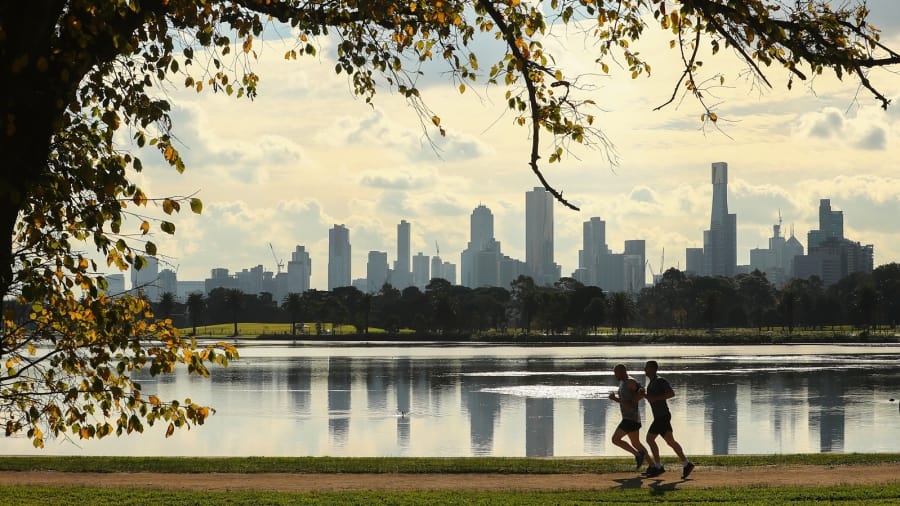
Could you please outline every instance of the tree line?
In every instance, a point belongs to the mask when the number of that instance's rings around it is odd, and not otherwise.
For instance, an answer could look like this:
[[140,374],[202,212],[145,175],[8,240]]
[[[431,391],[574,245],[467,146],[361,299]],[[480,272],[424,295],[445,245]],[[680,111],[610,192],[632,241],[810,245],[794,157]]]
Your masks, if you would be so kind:
[[895,326],[900,306],[900,264],[892,263],[877,267],[872,273],[855,273],[826,288],[820,278],[794,279],[777,289],[759,270],[730,277],[690,276],[673,267],[663,273],[659,281],[636,294],[610,293],[565,276],[552,286],[537,286],[531,277],[521,276],[508,287],[471,288],[452,284],[443,279],[433,278],[423,291],[413,286],[400,290],[386,283],[378,293],[368,294],[350,286],[327,291],[315,290],[288,294],[282,301],[275,300],[271,293],[248,294],[236,289],[216,288],[208,294],[190,294],[185,303],[179,303],[173,294],[165,292],[154,306],[156,317],[171,318],[177,327],[190,328],[196,334],[198,326],[231,323],[237,336],[237,322],[291,323],[291,334],[323,334],[327,328],[352,326],[360,336],[375,328],[397,335],[403,328],[422,336],[473,337],[494,334],[590,335],[602,327],[620,334],[625,326],[654,330],[687,330],[724,328],[777,329],[791,334],[795,329],[822,330],[849,325],[861,330]]

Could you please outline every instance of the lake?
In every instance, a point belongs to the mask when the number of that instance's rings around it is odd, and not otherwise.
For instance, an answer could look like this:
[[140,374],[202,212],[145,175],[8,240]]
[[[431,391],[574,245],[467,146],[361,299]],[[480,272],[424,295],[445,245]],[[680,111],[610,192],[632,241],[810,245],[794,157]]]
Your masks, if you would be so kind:
[[[900,451],[900,345],[850,345],[675,346],[671,345],[521,346],[368,343],[240,342],[241,359],[224,368],[214,368],[210,379],[190,377],[183,371],[164,377],[142,379],[144,394],[157,393],[162,399],[191,399],[217,409],[205,424],[164,439],[164,426],[148,427],[143,435],[92,441],[48,440],[44,450],[35,450],[24,436],[4,439],[5,454],[157,456],[488,456],[628,456],[608,441],[620,419],[618,405],[606,397],[616,385],[611,368],[622,362],[639,382],[646,383],[642,370],[645,360],[659,360],[661,376],[669,380],[677,395],[669,401],[675,435],[689,455]],[[671,450],[661,442],[662,457],[673,458]],[[644,428],[649,425],[649,410],[643,404]]]

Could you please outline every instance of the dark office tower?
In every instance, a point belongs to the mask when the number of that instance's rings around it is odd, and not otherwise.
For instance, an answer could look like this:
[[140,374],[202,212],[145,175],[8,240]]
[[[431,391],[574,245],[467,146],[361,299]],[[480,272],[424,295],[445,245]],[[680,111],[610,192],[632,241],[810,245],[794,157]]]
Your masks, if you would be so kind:
[[736,232],[736,214],[728,214],[727,195],[727,180],[728,168],[725,162],[712,163],[712,174],[713,194],[710,229],[704,232],[703,275],[732,277],[735,273],[737,263],[736,258],[737,245]]
[[466,248],[461,254],[461,285],[472,288],[492,286],[500,286],[499,275],[500,261],[502,257],[500,243],[494,239],[494,227],[493,216],[489,208],[480,205],[472,211],[470,219],[470,239]]
[[819,229],[808,232],[808,248],[812,250],[822,245],[822,243],[830,239],[840,240],[844,239],[843,226],[843,211],[835,211],[831,209],[830,199],[821,199],[819,209]]
[[526,193],[526,265],[536,284],[546,286],[552,285],[560,279],[560,268],[554,261],[554,237],[553,196],[542,187],[536,187],[531,191]]
[[610,252],[606,244],[605,221],[598,217],[593,217],[588,221],[583,222],[583,248],[579,252],[579,267],[576,273],[576,278],[586,285],[595,286],[599,286],[601,258],[609,254]]
[[486,248],[490,243],[494,241],[494,225],[492,211],[484,205],[480,205],[473,210],[470,219],[470,244],[476,251],[480,251]]
[[338,287],[351,286],[351,246],[349,240],[349,230],[343,225],[335,225],[329,232],[328,286],[328,290],[330,291]]
[[410,237],[411,228],[410,223],[405,220],[401,220],[397,227],[397,258],[394,264],[394,268],[391,274],[391,283],[395,288],[402,289],[412,285],[413,283],[411,269],[411,258]]
[[646,279],[646,245],[645,240],[626,240],[624,244],[623,273],[626,293],[635,294],[639,292],[645,287]]

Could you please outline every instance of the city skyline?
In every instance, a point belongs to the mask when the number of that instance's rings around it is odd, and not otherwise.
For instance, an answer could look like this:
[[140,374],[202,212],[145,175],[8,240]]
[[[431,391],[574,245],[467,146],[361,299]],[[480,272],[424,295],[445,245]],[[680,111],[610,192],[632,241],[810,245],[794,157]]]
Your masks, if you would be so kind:
[[[410,254],[434,255],[437,240],[443,260],[459,264],[459,253],[467,246],[469,213],[481,202],[491,207],[495,222],[494,236],[509,257],[525,259],[525,204],[521,194],[540,184],[527,166],[528,130],[516,126],[500,90],[470,86],[464,96],[437,75],[422,80],[422,96],[434,109],[448,135],[444,138],[425,128],[402,98],[386,92],[376,95],[373,108],[352,97],[342,76],[334,76],[327,39],[318,57],[288,63],[281,59],[283,43],[268,39],[259,63],[260,95],[252,102],[176,89],[171,90],[186,172],[177,175],[154,154],[141,152],[145,170],[134,178],[149,196],[196,195],[204,201],[203,214],[175,216],[176,235],[153,234],[162,262],[177,268],[180,279],[204,279],[214,264],[236,269],[261,263],[274,272],[269,242],[283,258],[299,244],[306,247],[314,265],[310,287],[326,289],[327,230],[338,222],[352,230],[352,279],[364,277],[367,251],[389,251],[394,261],[397,223],[404,219],[412,223]],[[805,232],[818,228],[818,201],[828,197],[847,217],[845,236],[876,245],[876,266],[900,259],[900,236],[896,216],[900,215],[900,184],[892,154],[900,140],[900,109],[896,103],[886,111],[851,85],[824,74],[811,85],[797,81],[789,92],[783,79],[773,79],[773,89],[758,89],[741,79],[740,68],[726,55],[705,61],[704,69],[722,71],[727,84],[712,91],[720,121],[703,129],[697,104],[689,99],[654,112],[672,93],[677,74],[666,34],[650,31],[637,47],[653,66],[653,77],[634,79],[618,68],[596,83],[597,119],[613,147],[619,164],[610,167],[606,151],[576,147],[561,163],[540,162],[548,181],[582,209],[578,213],[554,203],[554,259],[565,276],[577,269],[583,222],[597,215],[607,221],[606,242],[617,251],[627,239],[646,238],[646,255],[656,270],[686,266],[685,248],[702,246],[702,233],[709,228],[709,163],[729,162],[729,212],[737,213],[737,263],[749,264],[749,250],[766,246],[780,212],[785,231],[793,229],[805,245]],[[886,0],[868,3],[888,43],[900,41],[900,5]],[[575,50],[558,52],[562,68],[600,75],[590,54]],[[889,99],[900,94],[900,77],[876,70],[870,78],[883,84]],[[582,46],[563,37],[546,42],[554,48]],[[137,230],[140,223],[127,222],[121,228]],[[150,216],[166,216],[152,206],[147,211]],[[664,248],[666,265],[657,265]]]
[[[530,276],[538,286],[551,286],[562,277],[570,277],[586,285],[598,286],[608,293],[623,292],[633,294],[655,283],[665,269],[654,270],[647,256],[647,241],[643,239],[625,239],[621,254],[605,242],[606,222],[600,217],[592,217],[583,223],[583,249],[578,251],[578,268],[569,273],[559,273],[559,265],[553,262],[553,215],[548,209],[550,194],[539,186],[526,193],[526,230],[535,253],[524,261],[503,254],[500,243],[493,238],[493,215],[487,206],[480,204],[470,214],[470,240],[459,256],[461,277],[456,277],[457,264],[441,259],[437,240],[435,256],[419,252],[410,258],[409,239],[413,225],[402,219],[396,228],[396,259],[391,269],[388,264],[389,251],[368,250],[364,277],[351,277],[351,231],[341,223],[329,229],[328,290],[352,286],[366,293],[377,293],[386,282],[401,290],[412,285],[423,291],[431,279],[440,278],[471,288],[490,286],[508,287],[520,275]],[[821,199],[818,208],[819,228],[808,231],[806,248],[792,232],[788,239],[781,235],[781,218],[773,225],[767,248],[755,248],[749,251],[750,264],[736,264],[736,213],[728,213],[727,162],[715,162],[710,165],[713,191],[709,230],[703,232],[703,247],[688,247],[685,253],[688,262],[682,271],[689,275],[730,277],[755,270],[763,272],[776,287],[795,277],[802,279],[817,275],[828,287],[853,272],[872,272],[874,246],[844,236],[844,212],[832,209],[830,199]],[[211,267],[209,278],[176,282],[177,273],[167,268],[160,270],[158,259],[149,257],[147,267],[139,271],[131,270],[132,287],[144,285],[144,294],[156,301],[162,292],[171,292],[181,299],[202,283],[205,294],[218,287],[238,288],[247,293],[270,292],[280,301],[289,293],[302,293],[310,288],[312,260],[303,245],[297,245],[287,270],[282,272],[283,263],[274,255],[276,268],[269,270],[260,264],[231,273],[228,267]],[[117,275],[110,281],[111,293],[124,292],[124,277]]]

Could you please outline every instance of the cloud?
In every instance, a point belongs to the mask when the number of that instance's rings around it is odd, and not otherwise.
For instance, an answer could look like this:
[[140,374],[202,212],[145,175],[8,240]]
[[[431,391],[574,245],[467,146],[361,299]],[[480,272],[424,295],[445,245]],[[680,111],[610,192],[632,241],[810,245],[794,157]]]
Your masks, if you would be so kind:
[[460,161],[477,159],[491,154],[491,147],[471,136],[451,132],[444,136],[432,136],[428,142],[420,143],[420,149],[412,151],[409,157],[412,161],[433,161],[437,159],[445,161]]
[[887,135],[884,129],[879,127],[872,127],[870,131],[854,144],[860,149],[867,150],[885,150],[887,146]]
[[818,138],[829,139],[840,136],[844,123],[842,114],[837,110],[829,108],[819,113],[808,115],[806,124],[801,123],[801,129],[805,131],[806,135]]
[[638,187],[633,189],[629,197],[630,200],[638,202],[649,203],[653,203],[658,202],[654,193],[650,188],[644,187]]
[[432,186],[436,179],[434,170],[426,168],[422,169],[415,169],[411,168],[401,169],[386,169],[371,170],[365,171],[360,175],[359,182],[363,186],[372,188],[392,190],[408,190],[419,189]]

